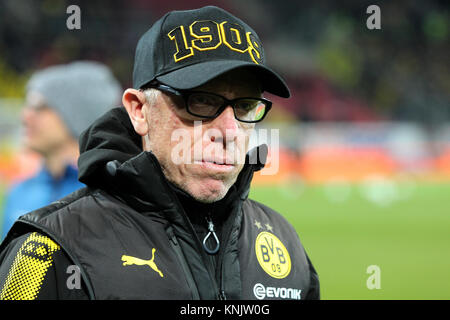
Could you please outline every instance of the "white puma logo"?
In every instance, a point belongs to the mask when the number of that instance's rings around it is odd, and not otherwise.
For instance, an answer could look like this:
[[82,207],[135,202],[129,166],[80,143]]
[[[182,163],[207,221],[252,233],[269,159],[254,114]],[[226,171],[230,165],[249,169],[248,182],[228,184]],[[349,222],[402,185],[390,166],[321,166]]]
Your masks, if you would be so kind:
[[123,266],[132,265],[147,265],[156,272],[163,278],[163,274],[158,268],[154,261],[155,253],[156,249],[154,247],[152,250],[152,258],[149,260],[145,260],[138,258],[126,255],[122,255],[121,260],[125,262],[123,262]]

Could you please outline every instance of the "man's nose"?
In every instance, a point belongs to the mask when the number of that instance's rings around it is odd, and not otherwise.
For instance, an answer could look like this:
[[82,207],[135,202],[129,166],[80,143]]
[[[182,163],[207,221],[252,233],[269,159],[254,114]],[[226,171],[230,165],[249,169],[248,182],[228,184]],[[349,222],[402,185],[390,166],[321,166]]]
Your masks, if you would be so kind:
[[238,121],[235,117],[233,108],[231,106],[227,106],[223,112],[213,121],[213,127],[221,132],[223,139],[224,137],[224,142],[230,142],[235,140],[237,136],[238,130],[239,128]]
[[23,124],[25,125],[31,122],[35,114],[35,111],[31,108],[27,107],[23,108],[23,109],[21,113],[21,119]]

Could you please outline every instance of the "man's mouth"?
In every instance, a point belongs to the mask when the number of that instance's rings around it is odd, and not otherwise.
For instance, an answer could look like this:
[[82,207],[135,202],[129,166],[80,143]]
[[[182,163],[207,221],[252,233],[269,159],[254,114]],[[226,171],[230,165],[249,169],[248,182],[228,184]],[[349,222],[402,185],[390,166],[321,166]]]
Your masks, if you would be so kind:
[[225,159],[203,159],[200,161],[195,161],[197,162],[206,163],[210,163],[218,165],[221,165],[234,166],[234,163],[232,161],[228,161]]
[[232,170],[235,168],[235,164],[230,161],[228,162],[222,159],[201,159],[203,160],[198,160],[194,161],[194,164],[198,164],[199,165],[204,169],[206,170],[221,171],[227,172]]

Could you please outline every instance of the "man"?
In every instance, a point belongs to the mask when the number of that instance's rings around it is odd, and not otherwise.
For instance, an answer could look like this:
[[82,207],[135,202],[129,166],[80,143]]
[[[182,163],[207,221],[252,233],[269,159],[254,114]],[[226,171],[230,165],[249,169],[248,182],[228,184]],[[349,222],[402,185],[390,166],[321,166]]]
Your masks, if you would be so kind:
[[82,130],[86,129],[93,120],[104,113],[120,101],[120,85],[106,66],[95,62],[84,61],[71,63],[66,65],[53,66],[37,72],[32,76],[27,85],[26,106],[22,113],[22,120],[24,127],[23,141],[25,148],[33,151],[42,156],[43,163],[38,173],[32,177],[13,186],[6,198],[6,203],[3,214],[4,219],[2,237],[4,238],[16,219],[21,215],[49,204],[84,186],[78,180],[76,163],[79,154],[78,139]]
[[[216,7],[209,6],[197,10],[169,12],[142,36],[137,46],[133,77],[133,87],[124,92],[122,100],[124,108],[117,108],[98,119],[80,138],[79,179],[88,186],[49,206],[21,217],[0,247],[0,298],[67,299],[319,299],[318,277],[302,246],[294,229],[282,216],[271,209],[248,198],[250,184],[254,171],[261,169],[264,156],[264,147],[248,152],[249,136],[256,122],[262,121],[272,104],[260,96],[264,90],[288,98],[289,91],[283,80],[266,66],[262,45],[254,30],[231,14]],[[40,270],[29,277],[29,268]]]

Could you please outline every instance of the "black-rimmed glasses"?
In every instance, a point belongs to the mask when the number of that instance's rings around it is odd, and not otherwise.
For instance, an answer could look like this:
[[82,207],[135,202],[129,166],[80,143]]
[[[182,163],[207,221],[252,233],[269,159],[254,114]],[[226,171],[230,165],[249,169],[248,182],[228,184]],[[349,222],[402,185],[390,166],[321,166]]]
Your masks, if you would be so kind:
[[227,106],[231,106],[234,111],[235,118],[240,121],[247,123],[254,123],[262,121],[272,106],[272,102],[263,98],[243,97],[230,100],[220,95],[208,92],[199,91],[179,90],[173,88],[162,84],[154,84],[145,88],[153,88],[182,97],[185,103],[185,107],[188,113],[199,118],[212,119],[216,118],[225,110]]

